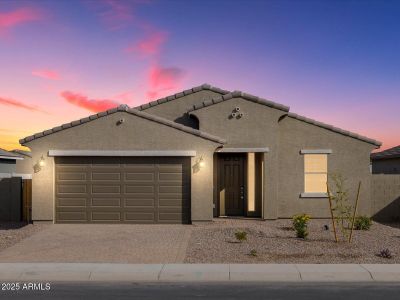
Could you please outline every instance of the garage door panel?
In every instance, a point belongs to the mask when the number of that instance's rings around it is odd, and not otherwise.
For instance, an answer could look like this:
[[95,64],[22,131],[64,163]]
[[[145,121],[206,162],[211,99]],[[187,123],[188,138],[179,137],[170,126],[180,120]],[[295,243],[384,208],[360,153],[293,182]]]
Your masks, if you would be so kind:
[[56,190],[56,221],[62,223],[181,223],[189,223],[190,215],[190,159],[153,157],[111,157],[107,158],[93,157],[85,158],[56,158],[56,174],[55,178]]
[[183,203],[182,199],[176,198],[174,199],[159,199],[159,206],[162,207],[182,207]]
[[107,211],[103,212],[99,211],[95,211],[91,213],[91,220],[94,221],[104,221],[108,222],[109,221],[120,222],[121,220],[121,212],[113,212]]
[[86,207],[86,202],[87,200],[88,199],[79,197],[75,198],[67,197],[69,198],[58,198],[57,201],[57,206],[60,207]]
[[66,212],[62,211],[64,212],[58,212],[56,217],[58,222],[78,222],[76,221],[83,222],[87,222],[87,216],[86,212],[80,211],[70,212]]
[[57,180],[60,181],[85,181],[86,179],[86,172],[73,172],[67,173],[69,172],[64,172],[62,173],[58,173],[57,176]]
[[118,196],[121,192],[121,186],[119,185],[103,185],[93,184],[92,187],[92,194],[118,194]]
[[68,184],[61,184],[59,185],[58,186],[57,193],[61,195],[64,194],[85,194],[85,196],[87,192],[87,188],[86,184],[72,184],[66,185]]
[[92,172],[91,175],[91,180],[94,181],[118,181],[118,183],[121,179],[121,175],[118,171],[118,173],[108,172]]
[[146,194],[146,193],[150,194],[154,194],[155,189],[153,185],[146,186],[142,185],[125,185],[125,194],[142,194],[142,193]]
[[165,185],[160,185],[159,188],[159,193],[167,193],[182,194],[185,190],[186,189],[182,186],[170,185],[171,186]]
[[135,173],[131,172],[125,172],[124,182],[153,182],[154,180],[154,173],[149,173],[139,172]]
[[124,206],[127,207],[128,207],[147,206],[152,207],[155,205],[155,200],[154,198],[144,199],[126,198],[125,201]]
[[137,222],[146,221],[150,223],[152,223],[155,221],[154,214],[153,212],[125,212],[124,216],[126,221],[130,221]]
[[91,201],[91,206],[92,208],[101,207],[115,207],[119,208],[121,205],[121,199],[119,198],[114,198],[107,197],[103,198],[92,198]]

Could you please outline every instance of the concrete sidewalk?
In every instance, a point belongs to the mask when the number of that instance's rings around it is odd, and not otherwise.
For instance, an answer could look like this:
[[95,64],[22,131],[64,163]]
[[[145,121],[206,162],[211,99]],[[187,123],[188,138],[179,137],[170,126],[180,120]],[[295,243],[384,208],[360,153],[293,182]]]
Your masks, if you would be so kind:
[[205,282],[248,281],[279,282],[368,282],[376,281],[400,282],[400,264],[266,264],[120,264],[98,263],[0,263],[0,281],[24,281],[28,282],[47,281],[51,282],[60,281],[80,281],[84,282],[91,281],[144,282]]

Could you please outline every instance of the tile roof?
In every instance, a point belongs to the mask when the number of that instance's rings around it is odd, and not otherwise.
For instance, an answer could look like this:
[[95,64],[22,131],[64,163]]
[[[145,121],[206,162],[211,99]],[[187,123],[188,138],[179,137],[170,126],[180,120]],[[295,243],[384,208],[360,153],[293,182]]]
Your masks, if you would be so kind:
[[22,156],[32,157],[31,153],[30,151],[26,151],[18,149],[15,149],[10,152],[18,154]]
[[288,112],[290,107],[262,98],[240,91],[233,91],[233,92],[208,100],[204,101],[198,105],[194,105],[188,112],[190,112],[210,106],[221,102],[240,97],[246,100],[263,105],[284,111],[284,112]]
[[31,141],[72,127],[77,126],[108,115],[118,112],[126,112],[139,117],[161,124],[165,125],[184,132],[209,140],[222,144],[226,142],[224,139],[218,137],[180,124],[157,116],[143,112],[133,108],[130,108],[126,105],[120,105],[120,106],[90,116],[79,120],[73,121],[51,129],[40,132],[30,136],[24,138],[19,141],[21,145]]
[[221,89],[217,87],[212,86],[209,84],[205,84],[198,86],[166,97],[165,98],[161,98],[157,100],[135,107],[135,109],[139,110],[143,110],[177,99],[203,90],[209,90],[218,93],[223,94],[227,94],[230,92],[229,91]]
[[0,157],[3,157],[19,159],[23,158],[23,156],[16,153],[15,153],[8,151],[5,150],[0,148]]
[[370,154],[372,155],[371,156],[372,160],[376,160],[390,158],[400,158],[400,145],[380,152]]
[[295,119],[314,125],[334,132],[360,140],[374,145],[378,147],[381,146],[382,143],[376,140],[363,136],[357,134],[346,130],[341,129],[332,125],[326,124],[294,113],[288,113],[288,116]]

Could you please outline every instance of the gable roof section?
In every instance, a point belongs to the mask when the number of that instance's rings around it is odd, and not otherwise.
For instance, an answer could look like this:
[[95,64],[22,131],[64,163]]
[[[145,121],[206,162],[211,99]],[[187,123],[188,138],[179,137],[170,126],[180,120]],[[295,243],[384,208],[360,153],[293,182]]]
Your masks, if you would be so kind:
[[395,158],[400,158],[400,145],[380,152],[370,154],[372,155],[371,156],[372,160],[386,159]]
[[201,104],[195,105],[187,112],[190,112],[204,108],[215,104],[235,98],[239,98],[240,97],[246,100],[263,105],[284,111],[284,112],[288,112],[290,108],[287,106],[262,98],[240,91],[233,91],[233,92],[214,98],[210,100],[203,101]]
[[208,84],[203,84],[203,85],[195,87],[163,98],[135,107],[135,109],[140,110],[145,110],[151,107],[152,107],[168,102],[172,101],[191,94],[205,90],[209,90],[218,93],[222,94],[222,95],[230,93],[229,91],[221,89],[217,87],[212,86]]
[[331,125],[324,123],[293,113],[288,113],[288,117],[305,122],[306,123],[320,127],[334,132],[360,140],[374,145],[378,147],[379,147],[383,144],[382,143],[378,141],[346,130],[341,129],[332,125]]
[[381,146],[382,143],[376,140],[368,138],[352,132],[345,130],[339,128],[332,125],[327,124],[293,113],[289,112],[289,107],[278,103],[246,93],[239,91],[235,91],[209,100],[204,101],[200,104],[194,106],[187,112],[192,112],[221,102],[240,97],[246,100],[266,106],[281,110],[287,113],[287,116],[334,132],[360,140],[374,145],[378,147]]
[[62,125],[24,138],[19,141],[21,145],[34,140],[69,128],[78,126],[117,112],[126,112],[133,115],[167,126],[193,135],[215,142],[222,144],[226,142],[224,139],[218,137],[180,124],[157,116],[143,112],[133,108],[130,108],[126,105],[120,105],[118,107],[92,115],[88,117],[68,123]]
[[19,160],[23,159],[23,156],[0,148],[0,158],[2,159]]

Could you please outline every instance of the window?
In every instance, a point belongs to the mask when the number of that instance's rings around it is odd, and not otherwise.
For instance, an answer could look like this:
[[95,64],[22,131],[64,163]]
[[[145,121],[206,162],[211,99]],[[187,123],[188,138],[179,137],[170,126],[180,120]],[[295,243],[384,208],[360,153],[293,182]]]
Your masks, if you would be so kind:
[[305,181],[304,193],[327,193],[327,184],[326,186],[327,180],[327,154],[304,154],[304,169],[305,175],[304,174]]

